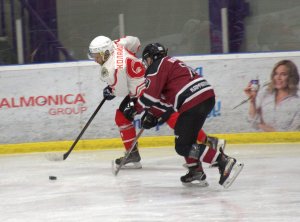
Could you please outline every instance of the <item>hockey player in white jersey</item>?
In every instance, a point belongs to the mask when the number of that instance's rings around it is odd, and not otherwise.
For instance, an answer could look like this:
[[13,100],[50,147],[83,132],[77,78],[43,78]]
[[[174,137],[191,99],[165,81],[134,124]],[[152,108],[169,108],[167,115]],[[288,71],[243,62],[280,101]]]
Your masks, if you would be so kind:
[[[140,41],[137,37],[129,36],[113,41],[107,37],[103,36],[98,36],[92,40],[89,46],[89,56],[93,59],[101,66],[100,75],[101,80],[107,83],[108,85],[103,91],[103,97],[109,100],[113,99],[116,96],[121,97],[125,97],[116,111],[115,118],[115,122],[119,129],[124,146],[127,151],[131,148],[133,142],[136,136],[136,131],[133,123],[133,119],[128,119],[124,116],[123,111],[128,104],[132,102],[134,103],[141,94],[145,88],[145,79],[144,77],[145,69],[142,63],[135,55],[139,49],[140,45]],[[128,167],[137,168],[141,168],[140,160],[141,160],[136,144],[130,155],[126,161],[125,166],[129,163],[133,163]],[[123,156],[115,160],[115,162],[118,166],[121,163]]]

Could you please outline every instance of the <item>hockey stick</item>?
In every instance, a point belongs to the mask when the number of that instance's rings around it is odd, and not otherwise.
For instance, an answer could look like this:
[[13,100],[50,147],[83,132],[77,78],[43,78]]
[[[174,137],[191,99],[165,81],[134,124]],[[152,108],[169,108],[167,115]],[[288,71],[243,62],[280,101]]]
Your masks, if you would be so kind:
[[70,154],[86,130],[98,112],[106,100],[104,97],[103,99],[94,112],[80,133],[77,137],[75,141],[74,141],[72,145],[67,152],[62,155],[60,154],[49,154],[46,158],[52,161],[62,161],[66,159]]
[[247,102],[252,98],[250,96],[249,98],[244,100],[234,107],[231,109],[235,109],[240,106]]
[[117,176],[118,173],[122,167],[125,163],[130,154],[134,148],[139,138],[142,134],[144,130],[144,128],[141,128],[141,129],[135,138],[132,144],[132,145],[128,151],[127,151],[120,164],[115,167],[117,168],[113,167],[115,166],[114,163],[114,159],[112,162],[112,171],[115,176]]

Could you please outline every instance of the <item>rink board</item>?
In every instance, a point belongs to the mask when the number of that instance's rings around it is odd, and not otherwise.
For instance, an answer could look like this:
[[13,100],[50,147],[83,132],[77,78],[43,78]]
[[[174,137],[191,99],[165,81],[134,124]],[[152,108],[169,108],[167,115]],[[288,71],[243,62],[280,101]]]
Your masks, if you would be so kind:
[[[269,133],[250,133],[228,134],[213,134],[213,136],[226,139],[227,144],[259,144],[282,143],[298,143],[300,149],[300,132],[273,132]],[[72,145],[73,141],[62,141],[58,142],[42,142],[36,143],[14,144],[6,144],[0,145],[0,154],[26,153],[35,152],[44,152],[59,151],[66,152]],[[78,142],[74,151],[94,150],[117,149],[123,149],[123,145],[120,138],[113,138],[110,139],[82,140]],[[174,136],[161,136],[159,137],[141,137],[139,140],[139,148],[146,148],[150,147],[155,148],[170,147],[174,147]]]
[[[1,90],[0,103],[1,132],[0,137],[0,153],[33,152],[37,151],[64,150],[69,147],[80,132],[102,99],[102,89],[107,85],[99,80],[99,66],[92,61],[12,66],[0,66],[0,86]],[[185,62],[206,78],[213,86],[217,95],[216,104],[205,123],[204,128],[206,133],[220,135],[230,143],[283,142],[300,142],[299,132],[284,134],[279,134],[270,138],[253,127],[248,120],[248,103],[234,109],[232,108],[247,98],[242,91],[250,80],[258,77],[262,85],[269,81],[270,73],[275,63],[283,59],[290,59],[300,66],[300,52],[282,52],[280,53],[263,53],[193,56],[179,57]],[[111,101],[106,101],[82,138],[76,149],[91,149],[114,148],[122,147],[118,129],[115,125],[115,111],[123,98],[117,98]],[[145,147],[152,146],[170,146],[173,142],[173,131],[165,124],[159,127],[145,131],[140,141]],[[134,122],[138,131],[140,128],[140,116],[137,116]],[[152,143],[159,140],[158,145]]]

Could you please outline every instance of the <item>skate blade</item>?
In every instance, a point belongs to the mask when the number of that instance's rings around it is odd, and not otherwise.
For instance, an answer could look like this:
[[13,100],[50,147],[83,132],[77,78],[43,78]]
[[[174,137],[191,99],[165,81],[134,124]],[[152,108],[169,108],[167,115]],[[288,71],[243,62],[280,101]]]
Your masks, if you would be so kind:
[[121,168],[124,169],[141,169],[142,167],[142,166],[140,162],[135,162],[133,163],[128,163],[122,166]]
[[183,186],[190,187],[208,187],[209,185],[207,181],[205,180],[203,181],[195,181],[187,183],[182,182]]
[[[132,163],[128,163],[122,166],[121,169],[141,169],[142,167],[141,163],[139,162],[130,162]],[[120,166],[116,164],[114,160],[112,160],[112,167],[113,169],[117,169],[117,167]]]
[[236,163],[233,167],[233,168],[229,176],[225,182],[224,180],[223,187],[227,189],[228,188],[231,186],[239,174],[242,170],[244,166],[244,163]]

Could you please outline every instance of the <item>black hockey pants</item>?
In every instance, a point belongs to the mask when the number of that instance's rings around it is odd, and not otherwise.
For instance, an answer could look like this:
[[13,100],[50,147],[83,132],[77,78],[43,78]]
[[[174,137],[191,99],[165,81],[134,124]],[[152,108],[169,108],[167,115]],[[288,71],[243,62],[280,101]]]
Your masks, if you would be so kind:
[[205,121],[208,115],[214,107],[215,103],[215,97],[213,97],[208,99],[188,110],[180,114],[178,118],[174,129],[175,139],[175,150],[179,155],[187,157],[193,144],[197,143],[197,137],[198,133],[202,128]]

